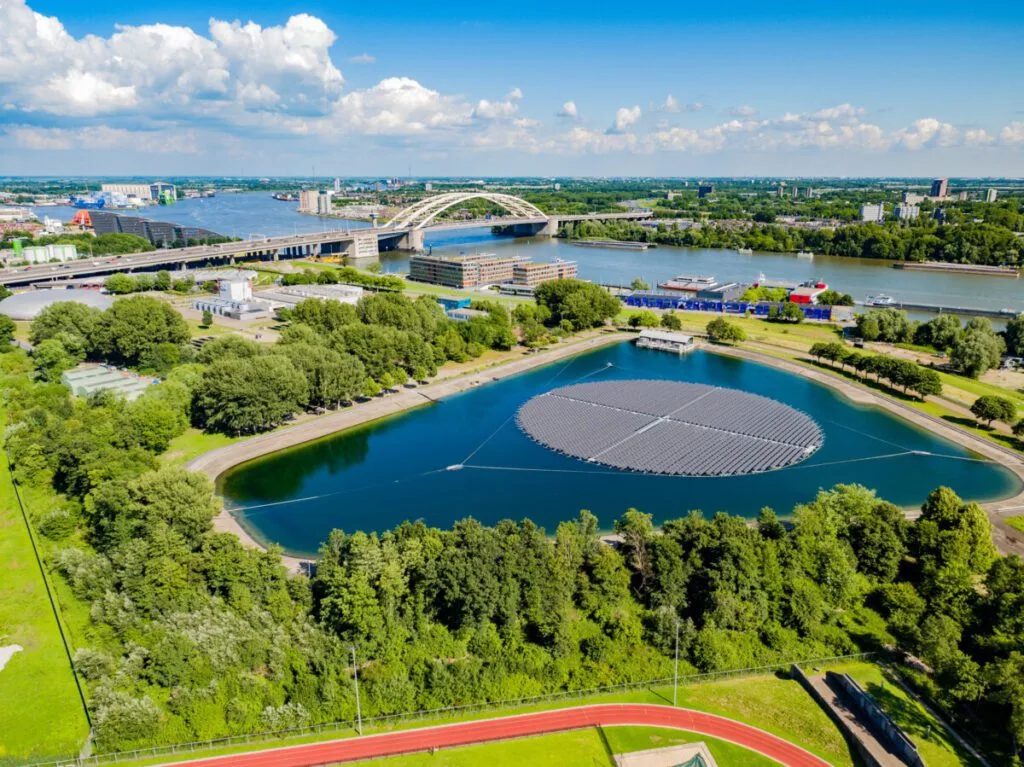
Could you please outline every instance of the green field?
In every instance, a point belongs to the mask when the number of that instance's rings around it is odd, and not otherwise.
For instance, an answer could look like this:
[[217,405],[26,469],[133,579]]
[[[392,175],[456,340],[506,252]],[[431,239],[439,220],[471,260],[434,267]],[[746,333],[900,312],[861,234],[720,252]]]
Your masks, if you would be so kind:
[[0,757],[30,757],[39,758],[76,755],[87,737],[88,727],[59,631],[32,548],[31,541],[18,507],[6,461],[0,458],[0,610],[0,647],[16,644],[25,649],[14,654],[0,673]]
[[386,767],[475,767],[479,765],[498,767],[527,764],[533,767],[612,767],[615,763],[612,755],[703,741],[720,767],[771,767],[775,762],[749,750],[730,743],[698,734],[667,728],[621,726],[605,728],[595,728],[535,737],[441,750],[433,754],[425,753],[383,759],[379,762]]
[[1010,517],[1005,520],[1008,525],[1017,530],[1024,533],[1024,516],[1016,516],[1014,517]]

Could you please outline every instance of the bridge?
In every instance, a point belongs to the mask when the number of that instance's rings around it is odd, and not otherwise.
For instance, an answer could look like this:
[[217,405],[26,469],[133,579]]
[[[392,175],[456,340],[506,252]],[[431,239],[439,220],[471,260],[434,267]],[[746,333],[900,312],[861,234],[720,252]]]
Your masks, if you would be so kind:
[[[556,236],[562,222],[589,220],[640,220],[652,217],[652,211],[637,210],[608,213],[566,214],[548,215],[527,201],[507,194],[475,191],[446,193],[425,198],[402,210],[382,227],[324,231],[273,237],[257,237],[242,241],[155,251],[115,257],[88,257],[61,263],[50,263],[0,270],[0,285],[15,286],[120,272],[142,271],[163,268],[182,268],[189,264],[222,263],[255,258],[272,259],[335,255],[358,259],[376,258],[381,249],[423,250],[425,234],[438,231],[500,226],[512,236]],[[504,209],[508,214],[474,219],[437,219],[438,214],[476,198],[482,198]]]

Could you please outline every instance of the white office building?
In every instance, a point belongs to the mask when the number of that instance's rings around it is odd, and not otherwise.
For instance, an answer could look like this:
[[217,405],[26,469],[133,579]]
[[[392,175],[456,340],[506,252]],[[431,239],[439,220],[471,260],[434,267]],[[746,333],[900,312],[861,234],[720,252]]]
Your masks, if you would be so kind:
[[77,248],[75,244],[50,244],[46,245],[30,246],[20,248],[20,254],[16,248],[13,252],[15,260],[26,262],[30,264],[39,264],[53,262],[62,262],[74,260],[78,258]]
[[896,218],[901,221],[908,221],[917,219],[919,217],[920,209],[917,205],[913,205],[904,203],[896,204],[895,211]]
[[870,222],[879,223],[883,221],[885,216],[884,204],[880,203],[878,204],[870,204],[862,205],[860,209],[860,214],[862,222]]
[[988,203],[993,203],[997,201],[998,194],[997,190],[993,188],[989,188],[986,193],[985,201]]

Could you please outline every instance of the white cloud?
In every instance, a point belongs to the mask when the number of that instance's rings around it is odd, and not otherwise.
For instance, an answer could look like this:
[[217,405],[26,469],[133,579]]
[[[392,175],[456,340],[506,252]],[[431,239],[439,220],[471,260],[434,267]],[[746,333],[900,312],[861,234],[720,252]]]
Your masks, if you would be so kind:
[[809,118],[813,120],[830,121],[858,121],[861,116],[865,114],[866,110],[862,107],[857,107],[847,103],[846,103],[822,109],[810,114]]
[[681,107],[677,99],[672,94],[668,94],[664,102],[660,107],[656,107],[656,111],[662,111],[672,113],[677,113],[681,111]]
[[55,76],[41,85],[34,88],[35,101],[32,107],[60,115],[91,115],[107,113],[133,107],[138,104],[135,86],[118,86],[90,72],[85,72],[75,69],[62,76]]
[[486,120],[498,120],[511,118],[518,110],[517,104],[510,100],[492,102],[485,99],[479,101],[473,111],[473,117]]
[[1000,141],[1005,144],[1010,145],[1020,145],[1024,144],[1024,121],[1015,121],[1002,128],[1000,132]]
[[615,133],[624,133],[640,119],[641,115],[641,108],[637,105],[631,108],[623,107],[617,109],[612,127],[609,131]]
[[523,98],[523,94],[522,90],[518,87],[514,87],[504,96],[505,100],[510,101],[518,101]]
[[969,129],[964,132],[964,141],[965,145],[973,147],[987,146],[995,143],[996,139],[992,136],[984,129]]
[[942,122],[934,118],[923,118],[915,121],[910,127],[898,130],[893,135],[894,144],[898,145],[910,151],[917,151],[925,148],[940,147],[948,147],[956,144],[959,136],[958,130],[951,124]]
[[580,119],[578,108],[574,101],[569,100],[565,102],[559,112],[556,113],[556,116],[566,118],[573,120],[577,120]]
[[474,109],[458,97],[446,96],[409,78],[388,78],[369,89],[355,91],[344,96],[336,104],[330,118],[313,126],[321,133],[352,132],[376,135],[416,135],[432,130],[468,125],[473,116]]
[[372,55],[368,53],[360,53],[362,54],[355,55],[348,58],[348,62],[355,64],[372,64],[376,63],[376,58]]
[[754,107],[746,105],[739,105],[731,108],[730,107],[729,114],[736,117],[751,117],[757,115],[759,111]]
[[55,128],[42,128],[20,125],[9,128],[7,133],[18,147],[30,150],[44,150],[57,151],[80,150],[84,147],[94,150],[108,150],[112,149],[171,154],[199,154],[201,150],[196,133],[192,131],[170,135],[160,132],[123,130],[103,126],[71,129]]

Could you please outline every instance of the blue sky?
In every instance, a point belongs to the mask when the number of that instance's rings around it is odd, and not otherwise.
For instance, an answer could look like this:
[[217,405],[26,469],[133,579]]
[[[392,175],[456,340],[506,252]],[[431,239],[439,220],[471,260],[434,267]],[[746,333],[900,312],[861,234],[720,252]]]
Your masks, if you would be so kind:
[[238,2],[86,3],[57,0],[0,0],[0,174],[41,173],[141,174],[194,173],[259,175],[317,173],[347,175],[505,175],[1024,175],[1024,12],[1002,3],[860,4],[802,3],[647,3],[634,15],[625,3],[605,7],[594,2],[440,3],[331,4]]

